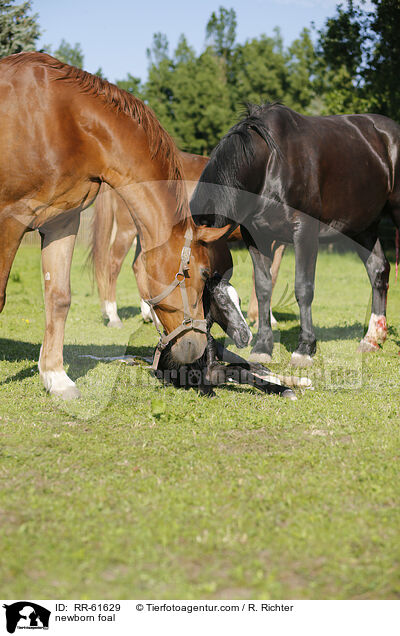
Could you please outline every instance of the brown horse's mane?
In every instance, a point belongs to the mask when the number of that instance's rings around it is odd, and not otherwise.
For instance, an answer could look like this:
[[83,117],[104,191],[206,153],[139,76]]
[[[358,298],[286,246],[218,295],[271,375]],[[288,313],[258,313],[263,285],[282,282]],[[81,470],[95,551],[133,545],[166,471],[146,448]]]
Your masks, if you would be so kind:
[[177,221],[190,220],[186,190],[184,182],[183,170],[178,148],[170,135],[161,125],[152,109],[141,100],[106,80],[73,66],[68,65],[45,53],[31,52],[17,54],[8,58],[12,65],[31,63],[45,66],[57,72],[56,81],[67,81],[78,87],[80,91],[97,97],[117,112],[121,112],[133,118],[144,130],[148,140],[151,158],[159,160],[168,170],[168,180],[174,183],[177,200],[177,208],[176,213]]

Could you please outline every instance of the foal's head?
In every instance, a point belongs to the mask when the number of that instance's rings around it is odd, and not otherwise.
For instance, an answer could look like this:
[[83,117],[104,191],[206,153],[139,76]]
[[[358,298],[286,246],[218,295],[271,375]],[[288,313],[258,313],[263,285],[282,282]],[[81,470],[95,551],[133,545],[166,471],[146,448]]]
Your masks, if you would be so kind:
[[[213,243],[223,236],[229,228],[220,228],[192,227],[193,237],[190,244],[190,258],[183,277],[180,273],[182,262],[182,252],[185,242],[185,231],[180,224],[174,227],[168,241],[160,246],[143,253],[144,263],[147,274],[147,291],[151,299],[164,294],[175,280],[184,280],[185,292],[178,286],[174,287],[170,292],[154,304],[154,310],[162,325],[166,334],[170,334],[176,329],[192,321],[204,321],[203,296],[204,286],[211,273],[211,269],[209,249]],[[171,342],[171,356],[179,364],[189,364],[200,358],[204,351],[207,343],[206,332],[197,330],[195,322],[194,327],[179,333]],[[184,298],[183,294],[187,294],[188,306],[190,321],[184,314]]]
[[204,310],[210,323],[217,323],[232,339],[238,348],[243,348],[249,345],[252,338],[252,333],[242,313],[240,305],[240,299],[236,290],[228,281],[216,273],[206,282],[206,293],[204,295]]

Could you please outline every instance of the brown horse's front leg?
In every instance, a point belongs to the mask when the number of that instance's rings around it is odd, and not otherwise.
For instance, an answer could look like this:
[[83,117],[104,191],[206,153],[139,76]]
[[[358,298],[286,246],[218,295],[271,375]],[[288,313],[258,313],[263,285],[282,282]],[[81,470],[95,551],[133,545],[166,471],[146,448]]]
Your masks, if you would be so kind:
[[73,252],[76,237],[79,227],[79,214],[73,213],[51,222],[41,229],[42,243],[42,266],[44,281],[45,313],[45,334],[38,364],[41,378],[47,391],[56,396],[68,399],[80,397],[80,393],[75,384],[67,375],[63,368],[63,348],[65,323],[70,305],[71,300],[70,281],[70,271]]

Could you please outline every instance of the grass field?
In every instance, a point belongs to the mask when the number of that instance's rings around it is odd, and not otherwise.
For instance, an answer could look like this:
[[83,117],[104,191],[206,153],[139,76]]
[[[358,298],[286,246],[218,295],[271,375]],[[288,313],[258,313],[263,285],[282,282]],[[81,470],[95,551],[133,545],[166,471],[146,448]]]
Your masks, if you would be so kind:
[[[73,298],[66,329],[65,360],[84,397],[78,402],[64,404],[45,395],[36,366],[43,332],[43,314],[39,251],[31,246],[20,249],[12,271],[5,310],[0,316],[0,472],[2,483],[0,506],[1,539],[0,594],[3,598],[185,598],[305,598],[383,599],[400,597],[399,422],[400,283],[396,286],[392,275],[388,306],[389,338],[380,353],[362,357],[355,352],[368,315],[370,288],[364,268],[354,254],[321,253],[318,261],[316,294],[313,311],[319,342],[314,368],[310,372],[316,390],[299,393],[297,402],[266,396],[251,387],[220,387],[214,400],[199,397],[194,390],[178,390],[152,381],[145,369],[80,356],[116,356],[127,351],[148,354],[156,342],[155,328],[141,324],[136,287],[127,261],[119,280],[119,303],[125,324],[123,331],[105,329],[88,273],[82,269],[85,255],[81,248],[75,253],[72,278]],[[272,370],[285,372],[298,335],[297,305],[286,304],[277,310],[279,321]],[[237,250],[234,281],[247,309],[251,266],[246,252]],[[274,298],[276,303],[286,288],[293,290],[293,254],[285,255]]]

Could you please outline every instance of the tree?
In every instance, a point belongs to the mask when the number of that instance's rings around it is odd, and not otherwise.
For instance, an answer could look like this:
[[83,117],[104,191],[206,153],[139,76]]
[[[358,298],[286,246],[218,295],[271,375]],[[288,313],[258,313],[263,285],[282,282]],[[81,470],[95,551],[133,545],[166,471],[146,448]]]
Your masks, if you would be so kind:
[[84,64],[84,55],[80,43],[77,43],[73,46],[64,39],[62,39],[57,49],[55,50],[54,55],[56,58],[65,63],[82,69]]
[[140,79],[128,73],[125,79],[119,80],[115,80],[118,87],[137,97],[141,98],[143,89],[142,84]]
[[288,72],[288,97],[284,100],[287,105],[303,113],[307,113],[315,107],[316,100],[315,85],[314,79],[316,68],[316,55],[309,29],[303,29],[298,39],[295,40],[288,49],[288,60],[287,64]]
[[366,11],[363,0],[358,7],[353,0],[347,0],[347,4],[338,6],[335,16],[327,20],[323,29],[319,31],[318,49],[322,60],[320,67],[320,87],[328,112],[336,112],[373,111],[387,115],[400,121],[400,32],[398,26],[400,22],[400,0],[372,0],[373,11]]
[[235,80],[234,91],[234,101],[237,107],[246,102],[258,103],[276,101],[285,102],[289,87],[288,78],[287,57],[284,52],[282,40],[279,29],[275,29],[274,37],[269,37],[264,34],[259,37],[247,41],[242,45],[236,46],[234,65]]
[[4,57],[8,55],[25,51],[30,51],[35,50],[35,44],[41,34],[41,31],[38,24],[38,14],[30,15],[31,7],[31,0],[15,5],[14,0],[0,0],[0,57]]
[[178,46],[174,54],[174,72],[172,78],[173,95],[172,106],[174,118],[173,131],[179,145],[182,149],[187,150],[200,154],[208,154],[227,130],[233,122],[230,101],[229,89],[226,78],[224,61],[216,55],[213,48],[209,47],[197,58],[194,51],[188,44],[185,37],[181,36]]
[[149,71],[148,78],[143,93],[143,98],[154,110],[162,125],[172,134],[174,134],[174,119],[172,103],[173,97],[172,78],[174,67],[173,63],[169,56],[169,46],[167,37],[161,33],[156,33],[153,37],[153,43],[151,48],[147,50],[147,55],[149,62]]
[[236,29],[237,23],[236,18],[236,14],[233,8],[228,10],[220,5],[218,16],[214,11],[212,14],[206,26],[206,41],[214,50],[217,55],[225,59],[226,63],[230,60],[236,37]]
[[369,98],[365,78],[366,66],[368,57],[369,17],[361,6],[357,6],[353,0],[347,0],[347,5],[337,5],[336,15],[327,19],[323,28],[318,33],[317,51],[319,58],[316,83],[317,89],[323,100],[322,112],[327,114],[336,113],[361,112],[369,109]]
[[369,67],[366,73],[366,80],[370,95],[370,100],[374,108],[382,113],[400,121],[400,10],[399,0],[372,0],[376,11],[369,14],[372,45],[369,58]]

